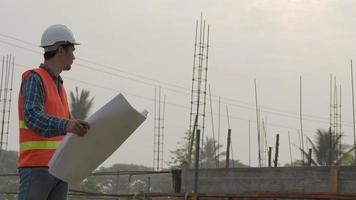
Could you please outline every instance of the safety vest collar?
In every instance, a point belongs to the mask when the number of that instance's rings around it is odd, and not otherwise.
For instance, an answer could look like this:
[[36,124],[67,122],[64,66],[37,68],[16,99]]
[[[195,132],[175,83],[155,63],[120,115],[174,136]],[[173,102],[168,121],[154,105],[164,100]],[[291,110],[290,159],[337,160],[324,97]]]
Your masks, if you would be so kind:
[[28,128],[25,123],[24,120],[19,120],[19,128],[22,129],[28,129]]

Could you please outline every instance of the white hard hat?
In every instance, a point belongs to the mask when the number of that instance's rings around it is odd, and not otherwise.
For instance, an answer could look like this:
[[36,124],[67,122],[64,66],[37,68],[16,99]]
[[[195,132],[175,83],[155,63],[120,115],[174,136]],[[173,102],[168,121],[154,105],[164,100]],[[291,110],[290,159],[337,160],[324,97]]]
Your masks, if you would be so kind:
[[45,52],[50,51],[57,50],[58,46],[64,44],[68,44],[79,45],[79,43],[77,43],[71,30],[64,25],[58,24],[50,26],[46,29],[42,35],[41,41],[41,45],[45,50]]

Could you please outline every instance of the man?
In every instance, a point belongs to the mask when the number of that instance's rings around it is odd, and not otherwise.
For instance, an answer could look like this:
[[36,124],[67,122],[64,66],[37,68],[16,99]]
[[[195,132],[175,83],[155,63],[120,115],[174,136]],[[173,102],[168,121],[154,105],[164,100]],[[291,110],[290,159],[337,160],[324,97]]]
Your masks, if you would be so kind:
[[44,49],[44,63],[37,68],[31,69],[23,73],[22,77],[22,81],[18,104],[19,110],[19,132],[20,150],[18,163],[20,180],[19,196],[19,200],[62,200],[67,198],[68,184],[48,173],[48,163],[57,147],[58,147],[65,134],[70,132],[79,136],[84,136],[87,132],[89,128],[89,123],[71,118],[70,116],[66,92],[63,86],[63,82],[60,76],[60,72],[69,70],[75,58],[73,53],[75,49],[76,42],[72,33],[65,25],[53,25],[46,29],[42,36],[41,45]]

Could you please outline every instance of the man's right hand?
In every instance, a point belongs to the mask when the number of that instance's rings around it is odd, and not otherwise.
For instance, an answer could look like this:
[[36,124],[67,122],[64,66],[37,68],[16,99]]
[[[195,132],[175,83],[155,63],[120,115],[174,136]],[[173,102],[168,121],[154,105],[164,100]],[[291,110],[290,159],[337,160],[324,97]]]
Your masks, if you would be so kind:
[[66,128],[66,132],[68,133],[70,132],[79,136],[83,136],[88,132],[89,128],[89,124],[86,122],[79,120],[78,120],[71,118],[67,123]]

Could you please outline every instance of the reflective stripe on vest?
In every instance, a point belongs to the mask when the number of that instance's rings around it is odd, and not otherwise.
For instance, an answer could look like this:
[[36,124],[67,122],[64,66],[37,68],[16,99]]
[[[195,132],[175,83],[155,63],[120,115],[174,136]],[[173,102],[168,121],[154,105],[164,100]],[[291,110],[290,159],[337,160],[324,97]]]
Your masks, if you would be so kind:
[[19,128],[28,129],[28,128],[25,123],[24,120],[20,120],[19,123]]
[[57,149],[59,147],[60,143],[60,141],[28,141],[30,142],[26,142],[20,143],[20,152],[26,151],[26,150],[43,149]]

